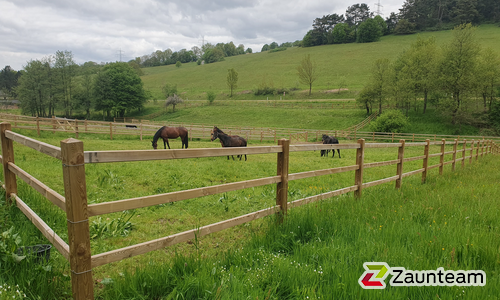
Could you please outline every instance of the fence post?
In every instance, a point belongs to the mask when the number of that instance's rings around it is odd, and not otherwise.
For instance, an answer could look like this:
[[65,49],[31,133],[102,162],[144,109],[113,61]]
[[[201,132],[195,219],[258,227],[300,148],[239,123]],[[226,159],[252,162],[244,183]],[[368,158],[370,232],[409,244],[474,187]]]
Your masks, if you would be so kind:
[[87,132],[87,119],[85,119],[84,124],[85,128],[85,132]]
[[458,139],[455,139],[455,143],[453,147],[452,166],[452,171],[455,171],[456,163],[456,156],[458,143]]
[[356,198],[360,198],[362,194],[363,175],[364,165],[364,155],[365,141],[364,139],[360,139],[359,138],[358,143],[361,147],[357,149],[356,154],[356,165],[358,165],[358,168],[355,172],[355,186],[356,184],[358,188],[355,192],[354,190],[354,195]]
[[112,124],[114,124],[110,122],[109,124],[110,126],[110,138],[112,141],[113,137],[113,131]]
[[141,119],[140,121],[140,139],[142,142],[143,138],[143,124]]
[[444,162],[445,143],[447,141],[444,139],[442,139],[441,150],[440,160],[439,175],[441,175],[443,174]]
[[75,135],[77,140],[79,136],[78,124],[78,120],[76,119],[75,119]]
[[77,300],[84,299],[94,299],[93,290],[89,225],[87,209],[87,199],[85,169],[83,147],[83,142],[72,138],[60,141],[61,150],[66,207],[68,236],[70,255],[71,278],[73,299]]
[[52,121],[51,121],[53,129],[53,133],[54,135],[56,128],[56,124],[55,126],[56,122],[54,114],[52,117]]
[[430,150],[430,140],[428,139],[426,139],[426,144],[424,148],[424,156],[425,156],[423,160],[423,168],[424,170],[422,174],[422,183],[425,183],[428,170],[429,148]]
[[484,151],[485,141],[483,138],[481,145],[481,159],[483,157]]
[[280,139],[277,144],[282,146],[282,152],[279,152],[277,156],[277,176],[281,176],[281,181],[277,183],[276,194],[276,203],[280,208],[280,221],[287,212],[287,208],[288,200],[287,198],[288,194],[288,182],[289,160],[289,150],[290,140]]
[[40,138],[40,127],[39,122],[39,118],[37,115],[36,120],[37,130],[37,134]]
[[466,147],[466,139],[464,139],[463,144],[462,160],[461,165],[463,169],[465,165]]
[[400,140],[401,145],[398,150],[398,158],[399,162],[397,165],[397,174],[399,177],[396,181],[395,188],[398,189],[400,188],[402,183],[403,165],[404,156],[405,140],[403,139]]
[[474,140],[472,140],[471,143],[470,155],[469,160],[469,164],[473,163],[472,162],[473,153],[474,147]]
[[13,141],[7,138],[5,134],[5,130],[11,130],[11,123],[0,123],[0,128],[2,155],[2,160],[4,176],[6,196],[6,200],[7,204],[11,204],[10,196],[12,193],[17,194],[17,186],[16,175],[8,169],[9,162],[14,163],[14,156]]
[[479,156],[479,150],[481,141],[478,141],[476,151],[476,162],[478,160]]

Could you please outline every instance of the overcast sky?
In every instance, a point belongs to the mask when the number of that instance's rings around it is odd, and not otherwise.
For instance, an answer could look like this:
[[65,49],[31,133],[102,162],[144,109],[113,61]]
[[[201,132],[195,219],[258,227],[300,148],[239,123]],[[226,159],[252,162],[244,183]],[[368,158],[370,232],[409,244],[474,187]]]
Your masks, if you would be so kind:
[[[348,6],[359,3],[366,3],[372,12],[376,12],[378,0],[372,0],[364,2],[333,0],[219,0],[215,1],[201,0],[176,0],[172,1],[144,0],[0,0],[0,68],[10,65],[14,70],[20,70],[30,59],[41,59],[60,50],[67,50],[72,52],[76,63],[80,64],[87,61],[102,62],[125,61],[159,50],[169,49],[176,51],[202,45],[203,41],[215,44],[220,42],[225,43],[232,41],[237,47],[240,43],[258,53],[264,44],[275,41],[279,43],[300,40],[312,27],[312,23],[315,18],[331,13],[344,14]],[[380,0],[380,10],[385,20],[392,12],[398,12],[405,0]]]

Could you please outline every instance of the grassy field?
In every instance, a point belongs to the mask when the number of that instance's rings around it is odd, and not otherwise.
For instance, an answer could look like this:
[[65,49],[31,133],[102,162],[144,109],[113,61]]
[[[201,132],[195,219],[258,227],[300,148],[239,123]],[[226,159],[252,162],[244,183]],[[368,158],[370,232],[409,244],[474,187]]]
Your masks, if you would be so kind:
[[[285,225],[275,226],[272,217],[243,225],[193,241],[93,269],[98,299],[239,299],[243,298],[296,299],[319,297],[323,299],[380,297],[411,298],[438,294],[443,299],[454,297],[466,289],[468,295],[485,296],[498,294],[498,259],[495,254],[499,246],[496,232],[500,224],[496,217],[498,206],[500,163],[497,157],[486,157],[453,173],[446,167],[445,176],[438,178],[437,170],[431,170],[428,184],[421,185],[419,176],[405,178],[402,191],[394,191],[393,183],[366,189],[362,199],[356,200],[347,195],[291,211]],[[276,173],[276,155],[253,155],[245,162],[228,160],[224,157],[195,159],[86,165],[87,191],[89,204],[272,176]],[[117,213],[91,219],[91,227],[129,216],[133,225],[128,236],[104,236],[92,240],[92,253],[96,254],[194,228],[271,206],[275,200],[275,186],[265,186],[135,210],[125,214]],[[392,266],[403,266],[410,269],[482,269],[488,274],[488,285],[484,288],[438,288],[412,289],[390,288],[383,292],[363,291],[357,283],[364,261],[385,261]],[[50,263],[39,266],[36,273],[32,272],[30,261],[24,261],[14,267],[1,268],[0,283],[16,284],[33,299],[66,299],[70,292],[68,263],[54,249]],[[58,192],[63,193],[62,171],[59,162],[22,146],[15,146],[16,164]],[[352,185],[354,181],[353,172],[289,182],[289,201]],[[20,181],[19,194],[63,239],[67,239],[65,215]],[[355,150],[343,150],[342,159],[320,158],[318,152],[291,153],[290,173],[355,164]],[[0,211],[2,233],[13,224],[20,234],[24,245],[47,242],[17,209],[6,207],[2,200]],[[82,136],[86,151],[121,149],[150,149],[149,141],[135,138],[119,137],[112,141],[95,135]],[[397,148],[387,149],[370,149],[365,156],[365,162],[385,161],[397,158]],[[395,175],[395,166],[365,169],[365,182]],[[70,135],[43,133],[39,140],[55,145]],[[218,142],[192,141],[190,148],[220,147]],[[404,151],[407,157],[422,155],[423,147],[413,147]],[[405,172],[420,168],[421,162],[405,163]],[[180,148],[180,142],[173,141],[172,148]],[[438,158],[432,158],[430,165],[438,163]],[[436,145],[430,153],[440,152]]]
[[[388,58],[392,61],[417,38],[417,34],[404,36],[384,36],[379,42],[363,44],[358,43],[335,45],[328,45],[305,48],[289,48],[285,51],[271,53],[265,52],[229,57],[222,62],[197,66],[197,63],[187,63],[178,68],[173,65],[142,69],[146,74],[141,77],[144,83],[145,89],[149,90],[155,99],[165,99],[160,89],[165,83],[177,84],[178,90],[182,98],[191,100],[200,99],[207,100],[205,92],[212,91],[217,93],[217,99],[228,99],[229,91],[226,85],[227,69],[234,68],[238,73],[238,85],[234,99],[266,99],[267,96],[254,96],[251,91],[263,83],[278,88],[295,89],[297,90],[284,98],[302,99],[309,98],[305,91],[308,87],[299,83],[296,69],[305,55],[310,54],[312,60],[316,62],[317,66],[318,79],[314,82],[312,98],[354,98],[354,93],[364,86],[369,76],[369,71],[374,61],[380,58]],[[481,25],[477,31],[477,38],[481,46],[489,47],[500,53],[500,28],[495,25]],[[452,39],[451,31],[439,31],[420,33],[424,39],[435,35],[438,45],[443,45]],[[345,76],[347,87],[350,91],[338,94],[334,92],[324,92],[338,88],[341,76]],[[273,100],[279,100],[282,94],[269,96]]]

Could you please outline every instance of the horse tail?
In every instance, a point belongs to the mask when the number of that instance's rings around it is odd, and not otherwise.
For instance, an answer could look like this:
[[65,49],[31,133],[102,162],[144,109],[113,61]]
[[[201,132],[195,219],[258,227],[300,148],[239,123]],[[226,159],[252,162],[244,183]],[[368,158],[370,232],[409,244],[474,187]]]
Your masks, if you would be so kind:
[[184,139],[185,149],[189,148],[188,147],[188,143],[189,139],[188,137],[188,133],[187,131]]

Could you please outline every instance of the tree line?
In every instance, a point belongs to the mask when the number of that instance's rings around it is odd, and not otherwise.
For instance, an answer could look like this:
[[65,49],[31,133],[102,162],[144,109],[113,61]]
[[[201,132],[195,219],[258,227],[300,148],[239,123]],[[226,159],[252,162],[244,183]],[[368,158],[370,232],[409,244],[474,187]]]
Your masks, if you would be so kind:
[[488,22],[500,22],[500,1],[496,0],[406,0],[397,14],[393,12],[385,20],[379,15],[375,16],[366,3],[356,4],[348,7],[344,15],[328,14],[313,20],[312,29],[308,31],[301,42],[301,46],[306,47],[329,44],[336,44],[358,42],[373,42],[379,40],[381,36],[389,34],[411,34],[417,31],[451,29],[456,25],[469,23],[476,24]]
[[228,43],[219,43],[215,44],[208,43],[204,44],[201,48],[196,46],[192,47],[191,50],[182,49],[176,52],[175,52],[170,49],[163,50],[165,51],[158,50],[150,54],[135,58],[134,61],[142,67],[151,67],[181,63],[196,62],[199,64],[203,63],[211,63],[221,61],[226,57],[240,55],[248,53],[252,53],[252,49],[250,48],[245,49],[243,44],[236,46],[232,41]]
[[148,96],[143,88],[143,84],[136,69],[130,63],[118,62],[101,65],[91,62],[87,62],[80,66],[74,63],[72,51],[57,51],[54,56],[49,56],[39,60],[30,60],[21,72],[15,92],[20,101],[20,105],[23,114],[43,117],[54,116],[56,111],[63,111],[65,117],[72,117],[76,108],[84,110],[88,119],[91,110],[102,111],[103,115],[123,117],[127,111],[136,109],[141,110]]
[[371,68],[370,79],[360,92],[356,100],[366,108],[367,114],[371,113],[375,106],[381,114],[383,105],[391,104],[408,113],[411,108],[425,114],[429,104],[435,105],[452,124],[456,125],[458,133],[463,124],[468,124],[480,127],[498,123],[500,133],[500,104],[497,99],[500,94],[500,59],[497,53],[491,48],[483,48],[478,42],[475,36],[476,27],[470,24],[457,25],[453,31],[453,40],[441,47],[437,47],[435,37],[425,39],[420,37],[392,61],[386,58],[376,60]]

